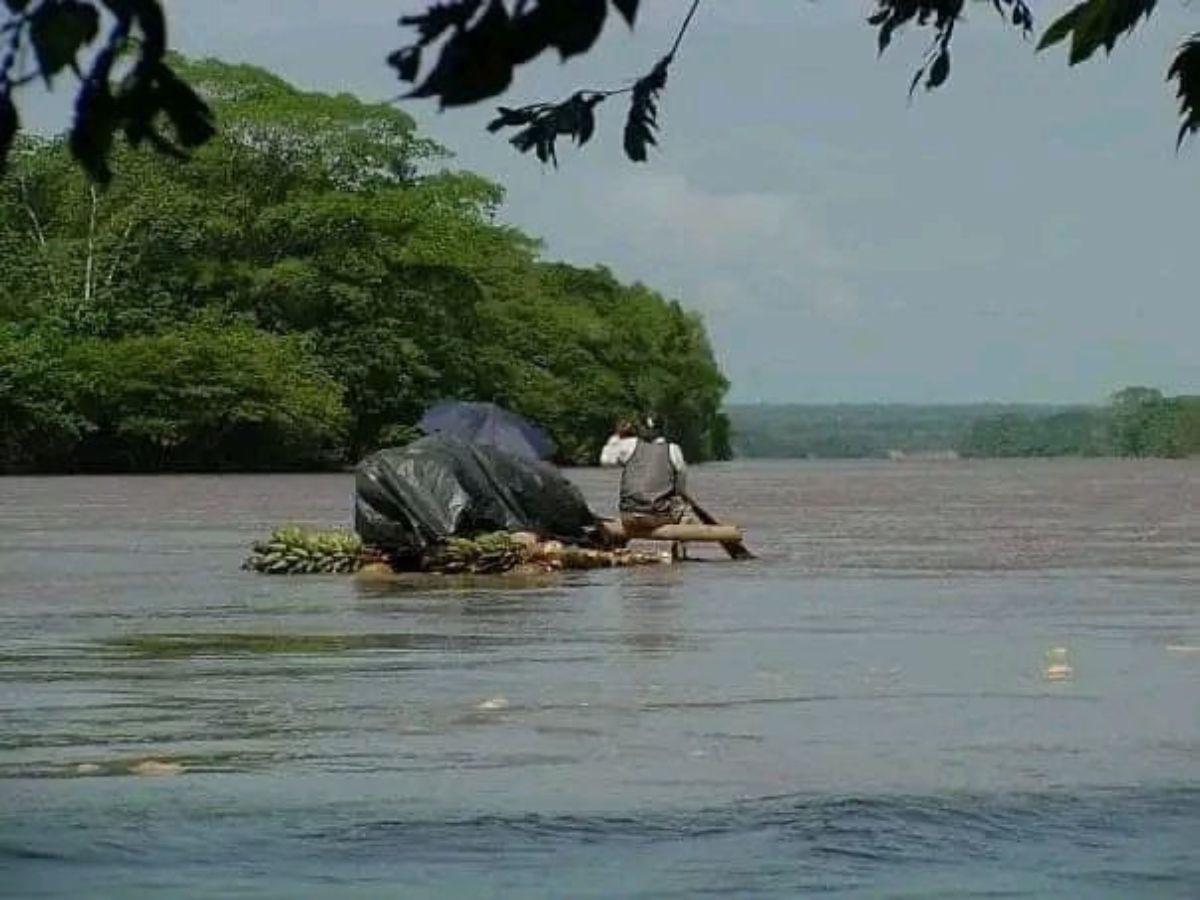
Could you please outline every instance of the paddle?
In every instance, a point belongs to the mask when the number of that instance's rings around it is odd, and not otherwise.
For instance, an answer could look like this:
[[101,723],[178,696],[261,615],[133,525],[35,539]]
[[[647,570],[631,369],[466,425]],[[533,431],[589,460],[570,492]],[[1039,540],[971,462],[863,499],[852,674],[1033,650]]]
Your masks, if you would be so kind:
[[[721,546],[732,559],[741,560],[756,559],[755,555],[740,541],[722,541]],[[693,500],[690,496],[684,495],[684,499],[691,506],[697,517],[705,525],[721,525],[719,521]]]

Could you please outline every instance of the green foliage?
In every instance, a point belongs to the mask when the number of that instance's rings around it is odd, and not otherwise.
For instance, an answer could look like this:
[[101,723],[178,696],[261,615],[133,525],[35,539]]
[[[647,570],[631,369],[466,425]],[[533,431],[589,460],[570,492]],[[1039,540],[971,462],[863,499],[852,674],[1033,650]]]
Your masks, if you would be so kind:
[[0,323],[0,472],[31,467],[40,464],[61,465],[69,459],[89,424],[70,402],[70,380],[63,358],[63,342],[51,334],[29,331],[10,324]]
[[[547,425],[569,461],[592,462],[615,416],[652,411],[673,422],[692,459],[722,455],[718,406],[726,388],[699,320],[644,287],[621,285],[607,273],[542,263],[537,241],[495,221],[503,190],[473,173],[425,171],[446,154],[415,133],[410,118],[394,108],[301,92],[257,68],[170,59],[220,115],[225,129],[187,162],[121,148],[110,159],[126,177],[99,191],[78,171],[64,142],[22,140],[0,187],[0,317],[22,349],[5,383],[5,414],[14,422],[0,466],[111,468],[257,467],[349,462],[382,445],[412,439],[414,423],[429,404],[447,398],[496,400]],[[48,432],[61,421],[60,456],[27,453],[34,433]]]
[[1156,388],[1128,387],[1114,394],[1106,407],[1079,409],[1047,416],[997,416],[978,419],[960,446],[965,456],[1086,456],[1109,455],[1129,457],[1183,457],[1200,453],[1200,397],[1166,397]]
[[887,458],[892,451],[907,453],[944,453],[957,448],[976,418],[1000,414],[1030,414],[1029,408],[992,405],[960,405],[841,404],[837,405],[778,405],[732,406],[728,411],[732,423],[734,451],[739,456],[775,458]]
[[527,291],[506,300],[497,299],[485,306],[483,327],[489,349],[482,375],[483,392],[550,428],[565,460],[581,464],[594,462],[598,449],[595,437],[608,434],[616,418],[654,413],[691,460],[728,457],[728,448],[719,438],[719,405],[728,385],[715,364],[701,320],[643,286],[624,287],[605,269],[584,270],[555,263],[534,268],[535,280]]
[[327,464],[339,448],[346,417],[339,385],[323,371],[299,338],[270,335],[245,326],[199,322],[152,334],[111,339],[70,336],[51,328],[0,327],[0,471],[31,469],[90,469],[148,471],[167,469],[244,469]]
[[1176,437],[1179,454],[1183,456],[1193,456],[1200,455],[1200,396],[1182,396],[1174,398],[1176,414]]
[[149,335],[113,339],[87,338],[76,341],[65,350],[64,365],[70,374],[73,405],[89,423],[89,433],[76,450],[77,463],[84,468],[124,468],[137,471],[168,469],[251,469],[322,464],[336,453],[346,420],[340,385],[324,372],[299,338],[270,335],[243,325],[216,326],[201,322]]
[[1077,409],[1044,415],[1009,413],[976,419],[957,446],[958,452],[967,457],[1029,457],[1098,456],[1110,453],[1107,413],[1100,409]]
[[1200,442],[1197,438],[1197,397],[1166,397],[1157,389],[1142,387],[1128,387],[1114,394],[1110,401],[1112,443],[1115,451],[1122,456],[1181,457],[1200,453]]
[[1144,456],[1174,457],[1200,454],[1200,397],[1165,398],[1158,390],[1129,387],[1115,394],[1108,406],[1070,407],[984,404],[953,406],[861,405],[819,406],[732,406],[729,411],[734,431],[734,448],[738,455],[773,458],[884,458],[897,451],[906,455],[952,453],[968,457]]

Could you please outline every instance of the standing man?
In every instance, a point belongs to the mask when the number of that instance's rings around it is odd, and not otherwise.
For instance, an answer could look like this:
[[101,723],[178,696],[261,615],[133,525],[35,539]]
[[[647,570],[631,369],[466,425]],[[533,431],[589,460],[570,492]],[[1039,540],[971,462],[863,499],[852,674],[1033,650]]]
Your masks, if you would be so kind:
[[[655,421],[647,419],[641,437],[630,421],[622,419],[600,453],[601,466],[621,466],[619,508],[623,524],[629,536],[636,536],[663,525],[691,521],[690,507],[686,499],[686,465],[681,448],[676,444],[667,442],[659,433]],[[682,556],[678,543],[672,550]]]

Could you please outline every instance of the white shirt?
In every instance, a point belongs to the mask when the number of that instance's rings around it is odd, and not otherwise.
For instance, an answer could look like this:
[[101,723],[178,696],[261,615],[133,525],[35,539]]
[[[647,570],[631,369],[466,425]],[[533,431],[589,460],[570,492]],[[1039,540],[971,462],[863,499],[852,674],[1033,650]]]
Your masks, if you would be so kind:
[[[623,438],[614,434],[608,440],[602,449],[599,461],[601,466],[624,466],[629,460],[637,446],[639,438],[635,437]],[[676,473],[683,475],[686,471],[686,465],[682,451],[679,445],[672,443],[669,447],[669,459]],[[654,443],[665,443],[664,439],[658,438]]]

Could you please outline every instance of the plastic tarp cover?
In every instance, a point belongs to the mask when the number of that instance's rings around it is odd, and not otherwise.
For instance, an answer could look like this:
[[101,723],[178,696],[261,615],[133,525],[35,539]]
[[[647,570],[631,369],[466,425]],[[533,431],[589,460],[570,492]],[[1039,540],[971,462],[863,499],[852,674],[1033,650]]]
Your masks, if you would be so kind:
[[400,448],[383,449],[365,458],[356,468],[355,528],[365,543],[396,552],[413,554],[453,536],[467,536],[492,531],[528,531],[570,542],[589,543],[595,535],[597,520],[578,488],[550,464],[520,458],[489,446],[469,443],[443,435],[432,435]]

